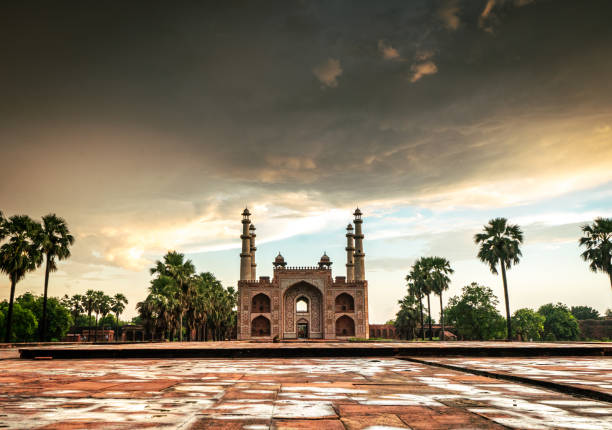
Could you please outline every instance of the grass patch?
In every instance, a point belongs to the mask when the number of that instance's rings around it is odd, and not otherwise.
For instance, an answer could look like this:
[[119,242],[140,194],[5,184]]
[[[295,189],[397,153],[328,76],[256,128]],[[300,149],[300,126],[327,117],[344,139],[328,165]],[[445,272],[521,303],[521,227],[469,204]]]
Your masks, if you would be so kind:
[[370,339],[362,338],[349,338],[348,341],[351,342],[394,342],[398,341],[394,339],[380,338],[368,338]]

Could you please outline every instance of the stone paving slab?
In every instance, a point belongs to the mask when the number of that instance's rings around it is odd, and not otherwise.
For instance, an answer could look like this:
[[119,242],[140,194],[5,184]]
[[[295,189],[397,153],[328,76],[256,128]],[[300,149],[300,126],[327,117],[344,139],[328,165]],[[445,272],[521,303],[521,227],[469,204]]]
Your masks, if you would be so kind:
[[480,358],[476,359],[462,358],[428,358],[425,362],[445,364],[461,368],[480,370],[501,375],[516,376],[533,380],[555,383],[561,385],[600,392],[612,398],[612,358],[604,357],[600,358],[568,357],[559,358],[555,357],[548,357],[544,358]]
[[572,428],[579,429],[612,429],[612,404],[573,396],[559,392],[392,358],[325,358],[321,359],[274,359],[262,360],[240,359],[56,360],[4,360],[0,366],[0,427],[14,429],[80,429],[84,428],[115,429],[155,428],[160,429],[388,429],[401,428],[424,429]]
[[117,344],[78,344],[51,346],[27,347],[18,349],[22,358],[50,357],[63,359],[74,358],[82,359],[93,358],[268,358],[343,357],[426,356],[488,356],[492,357],[555,356],[612,356],[612,344],[603,342],[534,343],[524,342],[281,342],[277,343],[263,342],[229,341],[227,342],[181,342]]

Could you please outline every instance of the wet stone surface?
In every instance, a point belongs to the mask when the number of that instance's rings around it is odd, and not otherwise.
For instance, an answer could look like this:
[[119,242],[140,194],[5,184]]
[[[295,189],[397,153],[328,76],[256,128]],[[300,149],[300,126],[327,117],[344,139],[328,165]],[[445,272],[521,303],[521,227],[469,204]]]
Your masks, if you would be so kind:
[[[255,360],[246,359],[102,360],[3,360],[0,364],[0,427],[14,429],[123,429],[146,428],[199,429],[388,429],[547,428],[612,429],[612,405],[548,390],[396,359],[328,359],[277,359]],[[610,363],[606,358],[580,364],[604,379],[610,370],[601,362]],[[557,358],[541,360],[556,360],[558,368],[574,369],[572,359],[562,365]],[[543,361],[533,360],[541,363],[528,365],[528,369],[541,367]],[[580,379],[580,374],[558,378]],[[463,363],[481,360],[463,359]]]
[[559,384],[592,390],[612,395],[612,358],[563,357],[563,358],[438,358],[426,358],[430,362],[434,362],[500,374],[511,375],[552,382]]

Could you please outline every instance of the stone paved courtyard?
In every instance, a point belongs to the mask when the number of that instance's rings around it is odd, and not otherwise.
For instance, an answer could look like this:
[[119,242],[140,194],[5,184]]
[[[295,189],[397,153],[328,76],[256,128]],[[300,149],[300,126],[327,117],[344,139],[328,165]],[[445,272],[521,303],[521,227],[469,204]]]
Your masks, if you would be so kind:
[[[392,358],[322,358],[318,359],[219,359],[27,360],[7,359],[0,361],[0,427],[14,429],[78,429],[85,428],[116,429],[149,428],[199,429],[378,429],[411,428],[415,429],[534,428],[612,429],[612,407],[610,403],[583,398],[535,387]],[[567,358],[490,360],[490,367],[506,371],[533,372],[533,376],[556,377],[573,380],[586,376],[601,381],[612,379],[612,361],[608,358]],[[456,362],[477,367],[481,359],[465,358]],[[569,373],[557,376],[543,373],[543,369]]]
[[612,396],[612,359],[576,358],[547,358],[543,359],[537,358],[530,359],[524,358],[467,358],[428,358],[427,361],[447,364],[460,367],[487,371],[503,375],[512,375],[547,381],[573,387],[586,388],[604,393]]

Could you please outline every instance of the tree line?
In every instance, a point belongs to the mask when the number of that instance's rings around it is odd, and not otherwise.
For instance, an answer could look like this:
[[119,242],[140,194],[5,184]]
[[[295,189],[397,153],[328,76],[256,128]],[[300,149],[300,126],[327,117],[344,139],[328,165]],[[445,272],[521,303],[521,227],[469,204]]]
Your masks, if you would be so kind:
[[65,220],[52,213],[42,217],[42,222],[38,222],[26,215],[14,215],[7,219],[0,210],[0,272],[7,274],[10,281],[10,296],[5,318],[5,334],[4,339],[7,343],[11,339],[15,291],[17,283],[21,281],[27,273],[35,270],[44,263],[45,267],[44,288],[40,320],[38,326],[38,337],[40,341],[49,340],[48,326],[50,321],[47,315],[49,274],[57,270],[57,261],[66,259],[70,257],[70,247],[74,242],[74,238],[70,233]]
[[137,310],[151,339],[174,340],[183,341],[185,336],[188,340],[222,340],[229,339],[236,325],[237,315],[237,291],[232,287],[224,288],[211,272],[197,273],[191,260],[185,260],[185,255],[171,250],[149,270],[153,278],[148,289],[149,293],[145,300],[137,304]]
[[[115,317],[113,322],[111,317],[111,324],[115,331],[115,340],[118,340],[120,320],[120,316],[124,311],[128,301],[124,294],[118,293],[113,296],[106,295],[103,291],[89,289],[84,295],[76,294],[70,297],[66,294],[62,300],[63,304],[70,310],[76,325],[81,327],[88,326],[91,337],[92,318],[92,314],[95,314],[94,325],[95,329],[93,339],[94,342],[98,340],[97,337],[100,322],[103,332],[107,324],[107,316],[112,313]],[[87,315],[86,319],[81,317]]]
[[[83,295],[78,294],[60,299],[48,297],[50,273],[57,270],[57,262],[71,257],[70,249],[75,240],[71,234],[64,219],[54,214],[45,215],[40,223],[26,215],[16,215],[6,218],[0,210],[0,271],[9,276],[10,288],[9,302],[0,302],[0,328],[4,333],[4,341],[38,341],[60,340],[72,325],[95,327],[94,342],[98,332],[99,322],[104,327],[110,313],[115,314],[114,327],[118,334],[119,318],[128,301],[122,293],[111,297],[100,291],[89,290]],[[225,289],[212,273],[206,272],[196,274],[194,264],[182,254],[173,251],[167,253],[161,261],[157,261],[151,272],[154,277],[149,288],[149,293],[145,300],[137,304],[139,318],[153,337],[157,332],[162,338],[183,340],[184,333],[188,339],[219,340],[229,338],[236,324],[236,305],[237,293],[233,287]],[[45,268],[43,297],[27,293],[15,299],[16,285],[23,280],[27,274],[39,268],[43,263]],[[13,327],[14,319],[18,319],[18,327]]]
[[[578,338],[578,325],[570,309],[562,304],[550,304],[540,307],[537,312],[527,308],[517,310],[511,317],[506,271],[520,262],[523,233],[519,226],[511,224],[504,218],[495,218],[483,227],[483,231],[474,235],[474,243],[479,246],[477,256],[496,276],[501,270],[506,316],[505,320],[494,307],[499,303],[491,289],[474,283],[463,288],[462,295],[450,298],[446,311],[443,307],[442,293],[450,287],[449,275],[454,272],[448,260],[442,257],[422,257],[417,259],[406,278],[407,284],[407,295],[399,301],[400,307],[394,323],[402,337],[410,339],[417,337],[416,328],[420,326],[420,337],[425,340],[425,324],[423,299],[427,297],[427,310],[430,340],[433,340],[430,294],[438,295],[440,300],[441,340],[444,340],[445,323],[452,323],[462,339],[497,339],[505,337],[509,340],[514,338],[538,340],[543,336],[550,340],[568,340]],[[612,286],[612,218],[596,218],[593,223],[581,226],[583,236],[579,240],[579,246],[586,248],[581,254],[582,259],[589,263],[589,268],[594,272],[602,272],[608,275]]]
[[[112,297],[108,296],[101,291],[88,290],[85,295],[76,294],[71,297],[65,294],[62,298],[48,297],[47,304],[47,316],[48,320],[47,333],[50,341],[61,341],[70,330],[87,327],[92,331],[92,326],[96,328],[93,340],[97,340],[98,327],[113,327],[118,334],[120,318],[128,302],[124,295],[120,293]],[[42,314],[44,298],[33,294],[31,292],[27,292],[16,298],[13,307],[13,318],[11,326],[10,342],[29,342],[38,340],[38,336]],[[8,301],[1,301],[0,306],[0,330],[4,332],[8,307]]]

